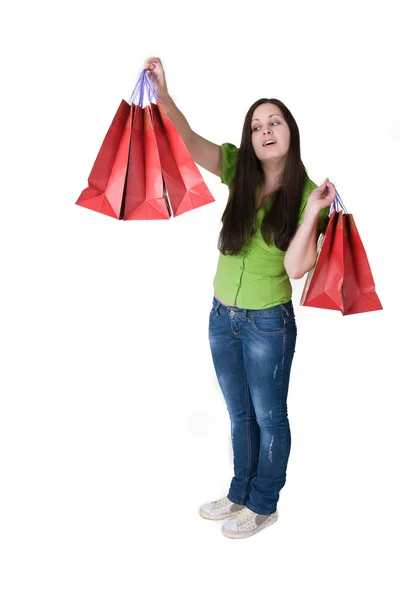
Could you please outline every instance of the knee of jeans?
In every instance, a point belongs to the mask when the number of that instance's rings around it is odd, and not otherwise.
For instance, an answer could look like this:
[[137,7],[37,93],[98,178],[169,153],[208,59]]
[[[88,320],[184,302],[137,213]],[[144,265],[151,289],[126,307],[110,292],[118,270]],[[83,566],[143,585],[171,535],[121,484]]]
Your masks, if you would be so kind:
[[287,415],[280,415],[276,414],[274,415],[271,409],[268,414],[269,415],[265,415],[261,418],[257,417],[257,422],[261,430],[262,429],[266,429],[270,430],[281,426],[286,423],[287,423],[288,419],[287,420]]

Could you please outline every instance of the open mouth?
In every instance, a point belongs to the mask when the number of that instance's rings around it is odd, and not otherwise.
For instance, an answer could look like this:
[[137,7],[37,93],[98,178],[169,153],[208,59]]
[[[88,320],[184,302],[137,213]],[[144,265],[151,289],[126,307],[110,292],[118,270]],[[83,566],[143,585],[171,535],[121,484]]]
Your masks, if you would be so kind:
[[276,142],[272,141],[268,141],[270,142],[265,142],[263,145],[263,147],[267,147],[272,146],[276,144]]

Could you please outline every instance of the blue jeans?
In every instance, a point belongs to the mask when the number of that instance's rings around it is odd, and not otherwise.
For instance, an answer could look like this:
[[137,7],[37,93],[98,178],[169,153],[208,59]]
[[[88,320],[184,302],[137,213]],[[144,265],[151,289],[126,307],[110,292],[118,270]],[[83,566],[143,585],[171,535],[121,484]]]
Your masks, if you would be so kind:
[[220,387],[226,403],[231,423],[231,434],[233,450],[234,474],[227,497],[234,503],[242,504],[259,514],[270,514],[276,511],[280,491],[286,482],[286,472],[291,443],[291,438],[287,410],[287,400],[290,372],[296,344],[297,330],[292,301],[265,309],[255,310],[222,305],[214,296],[209,318],[209,339],[213,362]]

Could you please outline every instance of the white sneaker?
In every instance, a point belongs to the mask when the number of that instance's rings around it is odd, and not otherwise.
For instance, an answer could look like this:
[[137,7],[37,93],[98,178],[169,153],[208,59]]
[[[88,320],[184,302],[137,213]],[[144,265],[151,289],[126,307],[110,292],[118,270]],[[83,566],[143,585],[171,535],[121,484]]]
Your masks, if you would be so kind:
[[259,514],[256,513],[246,507],[245,506],[242,510],[224,524],[222,528],[222,533],[226,536],[232,538],[242,538],[250,536],[276,522],[278,515],[277,511],[269,515]]
[[230,517],[238,512],[245,507],[244,505],[238,504],[231,502],[225,495],[225,497],[217,501],[205,504],[201,506],[199,513],[203,518],[211,520],[217,520],[224,519]]

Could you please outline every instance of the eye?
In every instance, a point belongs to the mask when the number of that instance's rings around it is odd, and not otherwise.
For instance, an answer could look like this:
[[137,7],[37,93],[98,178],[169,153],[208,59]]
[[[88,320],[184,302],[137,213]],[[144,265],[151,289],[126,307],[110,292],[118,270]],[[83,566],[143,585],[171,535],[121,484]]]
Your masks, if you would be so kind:
[[[254,127],[252,131],[253,131],[253,132],[258,130],[260,127],[261,126],[258,126]],[[279,124],[279,122],[271,122],[272,125],[277,124]]]

